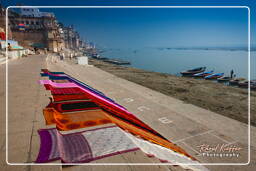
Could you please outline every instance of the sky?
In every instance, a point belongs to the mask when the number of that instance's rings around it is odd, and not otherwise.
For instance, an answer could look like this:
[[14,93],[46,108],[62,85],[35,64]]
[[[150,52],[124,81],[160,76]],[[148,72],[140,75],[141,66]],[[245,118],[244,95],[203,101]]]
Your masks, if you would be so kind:
[[[58,20],[65,25],[69,25],[73,24],[75,28],[85,40],[94,42],[99,47],[115,48],[152,47],[246,47],[248,40],[248,8],[208,8],[204,9],[200,8],[149,8],[105,9],[71,9],[67,8],[63,9],[53,9],[47,8],[40,11],[45,11],[54,12]],[[5,6],[14,5],[21,3],[25,5],[159,5],[163,6],[168,5],[172,6],[183,5],[227,5],[233,6],[244,5],[251,7],[251,17],[252,25],[251,30],[255,29],[256,7],[255,1],[245,1],[233,0],[231,4],[229,1],[207,0],[194,2],[189,0],[174,1],[138,1],[122,1],[116,2],[95,0],[97,1],[84,0],[68,1],[62,0],[50,1],[46,0],[42,1],[36,0],[31,1],[27,0],[16,0],[5,3]],[[251,43],[256,44],[254,38]],[[256,35],[253,30],[252,37]]]

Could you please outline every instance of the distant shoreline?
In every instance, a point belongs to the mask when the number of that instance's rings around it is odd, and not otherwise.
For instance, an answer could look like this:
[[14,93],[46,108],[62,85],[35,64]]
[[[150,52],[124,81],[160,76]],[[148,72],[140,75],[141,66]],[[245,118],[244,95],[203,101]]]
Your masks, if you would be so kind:
[[[192,48],[186,47],[188,48],[183,47],[185,48],[179,47],[175,48],[169,47],[143,47],[145,48],[149,48],[161,50],[215,50],[232,51],[248,51],[248,48],[246,47],[233,48],[217,47],[204,47]],[[100,51],[111,50],[119,50],[123,48],[102,48]],[[250,50],[252,52],[256,51],[256,47],[251,47]],[[135,48],[133,48],[136,50],[139,50]],[[133,49],[132,47],[131,49]]]
[[[227,86],[222,84],[206,80],[199,80],[191,78],[179,77],[174,75],[155,72],[147,71],[140,69],[130,67],[111,64],[95,59],[90,58],[88,63],[105,71],[122,78],[136,83],[167,95],[181,100],[185,102],[185,103],[189,103],[220,114],[225,116],[239,121],[244,123],[248,123],[248,94],[247,89],[243,89],[236,87]],[[251,110],[252,118],[251,124],[256,127],[256,106],[251,106]],[[252,90],[251,95],[251,100],[256,102],[256,92]]]

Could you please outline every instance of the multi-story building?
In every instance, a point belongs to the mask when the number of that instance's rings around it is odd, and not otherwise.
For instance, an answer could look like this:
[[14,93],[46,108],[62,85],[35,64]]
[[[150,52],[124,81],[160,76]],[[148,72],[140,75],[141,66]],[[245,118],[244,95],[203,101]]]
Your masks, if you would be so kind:
[[55,16],[51,13],[43,13],[38,10],[39,9],[31,8],[22,8],[20,13],[17,13],[17,16],[13,17],[14,16],[9,16],[10,30],[11,28],[12,34],[12,38],[15,40],[21,42],[19,43],[25,47],[47,48],[49,51],[57,52],[61,49],[57,46],[60,44],[61,40],[57,23]]
[[[79,39],[79,34],[74,30],[73,26],[65,27],[60,23],[56,19],[54,13],[45,12],[41,12],[36,8],[21,8],[18,12],[10,9],[8,11],[9,39],[17,40],[19,44],[27,48],[33,47],[37,48],[48,49],[49,51],[58,52],[65,48],[72,49],[76,49],[80,46]],[[0,20],[0,27],[5,28],[5,12],[3,8],[0,12],[1,17]]]
[[65,47],[69,49],[78,49],[80,46],[80,37],[77,31],[75,31],[72,25],[71,26],[65,27],[63,28],[65,40]]
[[[5,8],[3,8],[0,4],[0,27],[1,33],[4,33],[4,35],[7,33],[6,28],[6,12]],[[9,27],[8,28],[8,39],[12,39],[12,33]],[[10,16],[15,16],[15,13],[11,12],[10,11]]]
[[36,8],[20,8],[20,14],[21,16],[30,17],[54,17],[54,13],[46,12],[42,12],[38,10],[40,9]]

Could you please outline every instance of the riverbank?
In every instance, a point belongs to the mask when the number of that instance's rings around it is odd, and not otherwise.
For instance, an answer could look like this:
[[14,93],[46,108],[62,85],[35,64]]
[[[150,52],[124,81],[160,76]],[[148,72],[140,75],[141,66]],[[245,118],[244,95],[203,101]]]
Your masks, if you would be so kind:
[[[108,63],[98,60],[90,58],[89,63],[90,64],[112,74],[125,79],[136,83],[167,95],[181,100],[185,102],[185,103],[189,103],[203,108],[220,114],[225,116],[239,121],[244,123],[248,123],[248,93],[247,89],[243,89],[235,87],[232,87],[206,80],[199,80],[191,78],[182,77],[178,77],[173,75],[155,72],[146,71],[141,69],[134,68],[125,66],[121,66]],[[251,103],[251,125],[256,126],[256,105]],[[251,95],[251,102],[254,102],[256,101],[256,92],[252,90]]]

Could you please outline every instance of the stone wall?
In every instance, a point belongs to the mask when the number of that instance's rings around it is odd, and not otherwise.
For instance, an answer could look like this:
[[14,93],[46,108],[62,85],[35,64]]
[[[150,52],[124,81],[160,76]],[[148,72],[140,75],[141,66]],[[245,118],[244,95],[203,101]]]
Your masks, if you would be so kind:
[[12,31],[12,36],[14,40],[18,41],[20,45],[24,47],[28,47],[34,43],[39,43],[45,45],[46,48],[47,46],[47,38],[44,32],[42,31],[33,31],[25,32],[27,31],[22,31],[16,30],[18,31]]

